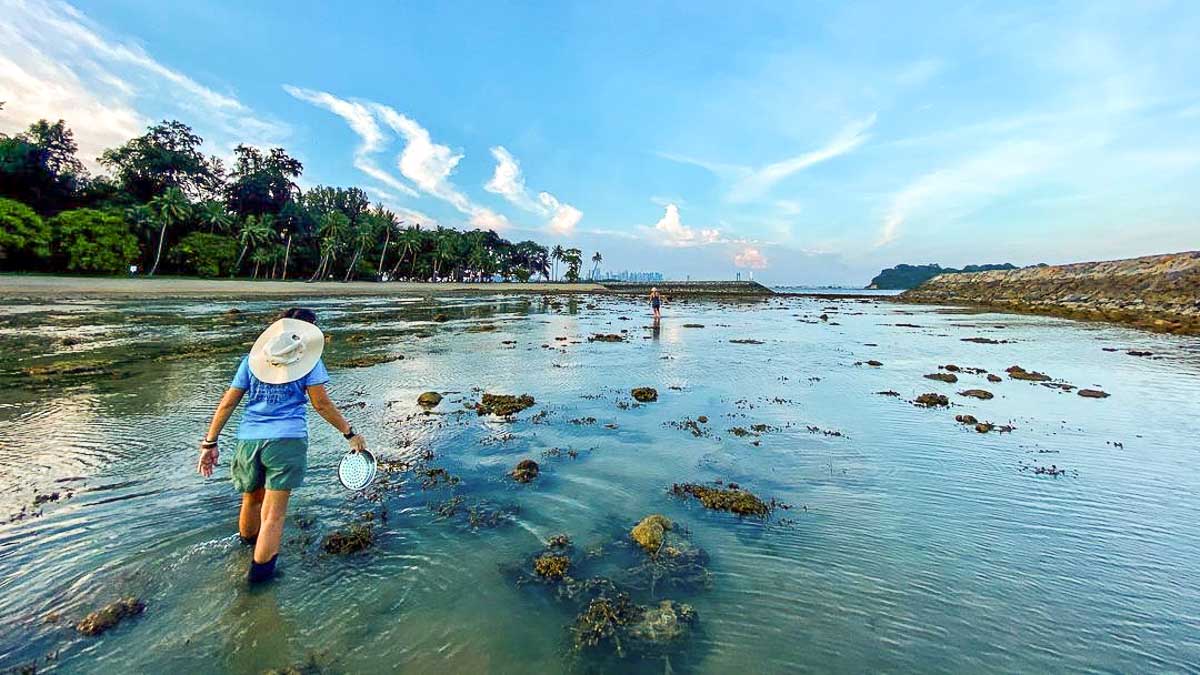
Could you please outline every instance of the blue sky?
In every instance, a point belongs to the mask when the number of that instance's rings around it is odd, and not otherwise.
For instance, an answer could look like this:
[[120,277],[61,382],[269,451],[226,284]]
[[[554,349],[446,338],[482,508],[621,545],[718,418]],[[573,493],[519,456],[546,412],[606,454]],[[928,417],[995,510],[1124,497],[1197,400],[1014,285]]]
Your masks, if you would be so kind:
[[656,269],[676,278],[727,278],[739,271],[773,283],[865,283],[879,268],[899,263],[1063,262],[1198,248],[1200,234],[1200,2],[876,3],[808,2],[450,3],[164,2],[139,0],[63,3],[0,1],[0,132],[22,128],[38,117],[63,118],[75,129],[86,159],[160,119],[174,116],[196,127],[215,154],[226,155],[235,144],[281,145],[306,163],[304,184],[359,185],[409,219],[455,227],[491,226],[508,236],[602,251],[607,269]]

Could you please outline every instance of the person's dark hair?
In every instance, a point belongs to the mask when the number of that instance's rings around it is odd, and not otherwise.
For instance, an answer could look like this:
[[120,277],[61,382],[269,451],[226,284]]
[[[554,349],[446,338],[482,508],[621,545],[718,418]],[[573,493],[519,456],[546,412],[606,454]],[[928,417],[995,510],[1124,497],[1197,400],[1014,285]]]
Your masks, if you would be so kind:
[[316,314],[310,309],[298,307],[293,307],[285,310],[279,315],[279,319],[288,318],[304,321],[316,325],[317,321]]

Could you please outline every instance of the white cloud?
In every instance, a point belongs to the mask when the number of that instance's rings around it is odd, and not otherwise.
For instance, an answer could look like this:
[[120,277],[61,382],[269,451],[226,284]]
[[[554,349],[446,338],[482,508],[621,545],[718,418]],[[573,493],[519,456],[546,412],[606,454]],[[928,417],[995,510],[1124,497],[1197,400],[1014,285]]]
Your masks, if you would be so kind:
[[91,169],[98,168],[94,160],[105,148],[113,147],[141,134],[152,119],[139,108],[146,99],[154,104],[156,118],[165,112],[193,125],[217,153],[228,154],[239,141],[260,146],[277,142],[288,134],[287,126],[261,118],[231,95],[220,93],[155,60],[142,47],[106,37],[83,14],[68,4],[37,1],[0,0],[0,46],[0,99],[6,102],[0,113],[0,131],[16,131],[39,119],[64,119],[75,134],[81,158]]
[[402,175],[414,183],[420,191],[447,202],[462,213],[468,216],[468,222],[475,227],[494,229],[503,229],[511,225],[505,217],[474,203],[450,181],[450,177],[463,155],[433,141],[429,133],[414,120],[385,105],[374,103],[370,105],[384,123],[405,138],[406,144],[396,163]]
[[768,260],[757,247],[745,246],[733,256],[734,263],[736,267],[746,269],[762,270],[768,268]]
[[652,228],[651,236],[655,243],[671,247],[683,247],[698,246],[720,242],[720,231],[716,229],[694,229],[683,225],[678,208],[674,203],[666,205],[664,215]]
[[491,147],[491,152],[497,163],[492,176],[483,188],[488,191],[503,197],[511,203],[526,211],[548,218],[547,229],[555,234],[562,235],[570,234],[583,216],[581,211],[569,204],[561,202],[553,194],[543,191],[534,200],[525,184],[519,163],[507,149],[502,146]]
[[658,156],[680,163],[691,164],[705,169],[730,183],[725,200],[736,203],[749,202],[763,197],[781,181],[807,168],[853,151],[869,139],[868,131],[875,123],[876,117],[873,113],[867,118],[849,123],[821,148],[784,160],[756,168],[741,165],[711,162],[684,155],[659,152]]
[[295,98],[326,109],[344,119],[361,140],[354,153],[353,165],[364,173],[389,187],[412,197],[419,196],[416,191],[376,164],[372,157],[384,148],[386,139],[367,105],[338,98],[328,93],[284,85],[284,90]]

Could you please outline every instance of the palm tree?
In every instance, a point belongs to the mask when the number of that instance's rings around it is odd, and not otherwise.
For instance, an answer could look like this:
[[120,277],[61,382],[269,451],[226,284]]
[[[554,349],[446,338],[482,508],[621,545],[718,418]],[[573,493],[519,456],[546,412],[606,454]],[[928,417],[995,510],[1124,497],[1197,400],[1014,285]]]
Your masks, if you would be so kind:
[[207,200],[200,204],[197,210],[196,216],[201,225],[208,225],[210,234],[220,231],[227,231],[232,225],[234,221],[232,216],[223,203],[215,200]]
[[380,206],[378,209],[378,216],[381,220],[385,229],[385,240],[383,246],[377,271],[377,279],[382,280],[382,271],[388,248],[390,241],[390,235],[393,230],[404,222],[397,219],[396,214],[384,209]]
[[364,248],[375,240],[377,236],[377,228],[382,222],[370,214],[362,216],[351,232],[353,241],[357,243],[357,248],[346,271],[343,282],[349,281],[353,273]]
[[595,280],[597,271],[599,265],[603,260],[602,254],[598,251],[596,251],[591,259],[594,264],[593,269],[591,273],[591,278]]
[[436,280],[439,275],[442,263],[453,260],[455,257],[457,240],[454,231],[443,229],[440,225],[434,233],[433,270],[433,275]]
[[270,240],[275,234],[271,224],[274,217],[267,215],[262,216],[247,216],[239,233],[239,241],[242,245],[242,250],[233,270],[235,274],[239,271],[244,258],[248,250],[255,248]]
[[550,258],[554,263],[554,276],[556,280],[558,278],[557,267],[558,263],[564,260],[565,251],[561,245],[557,245],[550,251]]
[[[400,267],[405,258],[409,255],[420,250],[423,243],[423,232],[419,224],[401,230],[398,237],[398,244],[401,249],[401,253],[391,272],[391,278],[396,278]],[[415,254],[413,260],[415,264]]]
[[159,240],[156,255],[149,276],[153,276],[158,268],[165,242],[165,232],[169,226],[183,221],[188,218],[191,207],[186,197],[178,187],[170,187],[161,194],[150,201],[148,206],[153,218],[160,226]]
[[340,245],[345,232],[350,227],[350,219],[340,211],[330,211],[322,216],[318,229],[321,255],[320,262],[309,281],[324,277],[327,268],[331,262],[336,262],[335,254]]

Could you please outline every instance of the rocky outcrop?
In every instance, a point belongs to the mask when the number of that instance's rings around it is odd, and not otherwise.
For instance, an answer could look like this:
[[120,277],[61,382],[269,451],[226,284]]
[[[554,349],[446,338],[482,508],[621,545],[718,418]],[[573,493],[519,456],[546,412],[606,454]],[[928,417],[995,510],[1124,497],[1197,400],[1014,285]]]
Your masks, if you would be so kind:
[[1180,334],[1200,334],[1200,251],[1187,252],[1110,261],[1031,267],[1008,271],[992,271],[969,274],[942,274],[899,296],[900,301],[915,303],[978,305],[1005,311],[1036,313],[1080,319],[1125,323],[1156,331]]

